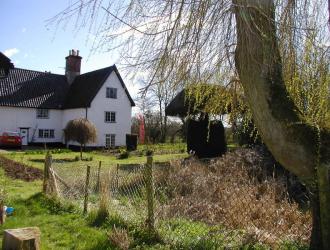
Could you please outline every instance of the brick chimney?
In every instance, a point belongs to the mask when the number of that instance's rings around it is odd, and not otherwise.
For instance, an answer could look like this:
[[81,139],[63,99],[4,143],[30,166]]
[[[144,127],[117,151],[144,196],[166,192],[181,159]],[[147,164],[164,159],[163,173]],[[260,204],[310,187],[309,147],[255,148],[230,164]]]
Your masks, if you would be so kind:
[[72,50],[69,51],[69,56],[66,57],[66,61],[65,74],[67,78],[68,83],[71,84],[74,80],[76,76],[80,75],[81,63],[81,59],[83,58],[79,56],[79,50],[76,50],[78,51],[72,49]]

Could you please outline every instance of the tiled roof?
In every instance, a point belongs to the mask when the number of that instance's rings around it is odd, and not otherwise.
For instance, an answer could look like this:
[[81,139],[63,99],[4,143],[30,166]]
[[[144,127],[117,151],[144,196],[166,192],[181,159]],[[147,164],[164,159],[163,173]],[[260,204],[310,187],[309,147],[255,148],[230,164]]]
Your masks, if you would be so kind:
[[0,77],[6,76],[9,72],[9,69],[13,68],[14,66],[10,59],[2,53],[0,51]]
[[24,107],[35,108],[42,108],[61,109],[69,86],[65,76],[54,74],[29,70],[15,68],[9,70],[8,76],[0,79],[0,106]]
[[78,108],[89,107],[92,101],[103,84],[109,75],[114,71],[117,75],[130,101],[132,106],[135,106],[134,102],[131,97],[115,65],[113,66],[98,70],[83,74],[77,77],[71,85],[68,84],[65,76],[61,75],[15,68],[9,70],[8,76],[0,79],[0,106],[22,107],[39,108],[59,109]]
[[76,77],[70,88],[64,105],[64,109],[85,107],[89,107],[92,101],[108,77],[112,72],[116,73],[131,103],[131,106],[136,106],[130,95],[115,65],[87,73],[86,73]]

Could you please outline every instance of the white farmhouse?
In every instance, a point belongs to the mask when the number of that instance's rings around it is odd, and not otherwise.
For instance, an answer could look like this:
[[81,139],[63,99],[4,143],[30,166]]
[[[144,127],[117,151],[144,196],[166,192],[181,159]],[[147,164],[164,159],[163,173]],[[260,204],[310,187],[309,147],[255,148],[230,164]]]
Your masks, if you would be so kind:
[[78,51],[71,50],[66,59],[65,75],[62,75],[16,68],[12,68],[5,74],[0,74],[0,134],[5,131],[17,131],[22,135],[24,145],[43,143],[64,143],[64,135],[63,131],[68,121],[77,118],[86,118],[96,126],[98,133],[98,142],[88,146],[103,147],[123,146],[126,142],[126,135],[131,133],[131,109],[135,105],[115,65],[83,74],[80,73],[81,58]]

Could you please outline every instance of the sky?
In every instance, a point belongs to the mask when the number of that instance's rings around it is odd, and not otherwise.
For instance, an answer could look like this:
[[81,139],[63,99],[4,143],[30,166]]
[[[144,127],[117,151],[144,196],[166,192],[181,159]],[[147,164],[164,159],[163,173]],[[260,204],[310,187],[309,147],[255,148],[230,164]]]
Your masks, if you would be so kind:
[[[115,52],[107,52],[90,53],[92,48],[92,35],[88,33],[88,29],[74,32],[74,25],[69,25],[64,29],[62,25],[56,28],[57,25],[47,26],[47,20],[51,18],[66,8],[72,2],[68,0],[0,0],[0,7],[1,13],[0,18],[1,28],[0,51],[8,56],[17,68],[21,68],[42,71],[48,71],[59,74],[64,74],[65,58],[69,53],[69,49],[78,49],[82,58],[81,74],[87,72],[112,65],[120,63]],[[132,97],[136,99],[139,86],[124,73],[121,74]]]

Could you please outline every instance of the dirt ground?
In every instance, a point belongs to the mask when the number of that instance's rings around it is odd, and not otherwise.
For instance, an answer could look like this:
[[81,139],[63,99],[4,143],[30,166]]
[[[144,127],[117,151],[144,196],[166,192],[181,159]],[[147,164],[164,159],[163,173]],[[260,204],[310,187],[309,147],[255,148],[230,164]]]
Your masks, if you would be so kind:
[[28,166],[11,160],[1,155],[0,156],[0,167],[4,169],[6,176],[7,176],[14,179],[20,179],[26,181],[32,181],[43,178],[43,171],[39,169]]

